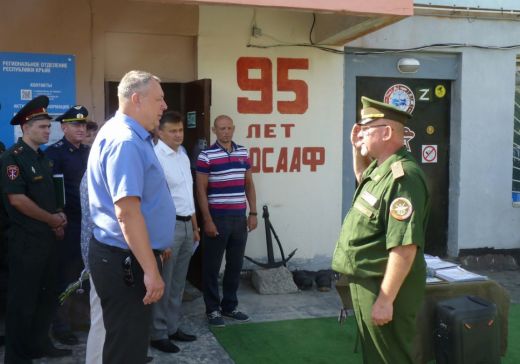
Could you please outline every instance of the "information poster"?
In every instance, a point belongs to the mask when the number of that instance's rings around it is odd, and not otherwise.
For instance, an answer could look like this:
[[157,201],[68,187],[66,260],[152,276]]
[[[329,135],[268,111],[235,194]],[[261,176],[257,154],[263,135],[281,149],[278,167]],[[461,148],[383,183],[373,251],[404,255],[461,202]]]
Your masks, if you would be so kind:
[[[47,95],[50,100],[48,111],[51,116],[55,117],[61,114],[76,103],[75,60],[74,56],[68,55],[0,52],[0,140],[9,148],[22,134],[19,126],[14,127],[9,124],[12,117],[29,101],[38,95]],[[52,122],[51,136],[49,141],[50,145],[63,137],[59,122]]]

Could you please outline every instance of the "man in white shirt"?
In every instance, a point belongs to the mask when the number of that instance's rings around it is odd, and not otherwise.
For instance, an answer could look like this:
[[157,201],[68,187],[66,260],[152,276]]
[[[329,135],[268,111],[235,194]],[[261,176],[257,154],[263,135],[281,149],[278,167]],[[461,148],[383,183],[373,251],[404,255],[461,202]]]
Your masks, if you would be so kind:
[[159,161],[162,166],[176,209],[176,221],[175,236],[173,246],[165,251],[163,257],[164,261],[162,274],[165,285],[165,291],[163,297],[152,307],[152,323],[151,346],[164,352],[177,353],[180,349],[169,340],[185,341],[193,341],[197,338],[193,335],[187,334],[179,328],[180,311],[187,272],[195,242],[200,240],[199,230],[196,218],[193,194],[193,181],[190,166],[190,162],[185,149],[182,145],[184,134],[183,118],[180,113],[173,111],[168,111],[161,117],[158,133],[159,139],[154,149]]

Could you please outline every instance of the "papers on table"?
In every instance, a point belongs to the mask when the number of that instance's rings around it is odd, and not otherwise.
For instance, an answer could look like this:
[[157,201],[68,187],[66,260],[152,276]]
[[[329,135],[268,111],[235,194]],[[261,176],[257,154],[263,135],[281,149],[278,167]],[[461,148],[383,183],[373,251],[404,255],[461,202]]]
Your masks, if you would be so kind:
[[487,277],[468,271],[464,269],[459,266],[454,267],[441,269],[436,271],[435,276],[450,282],[474,281],[486,280]]
[[443,283],[447,283],[447,282],[439,278],[435,277],[431,277],[427,276],[426,279],[426,284],[434,284]]
[[434,270],[452,267],[454,267],[458,265],[455,263],[443,260],[436,256],[426,255],[425,254],[425,258],[426,264],[428,269]]
[[440,283],[439,279],[450,282],[458,282],[473,281],[486,280],[487,277],[466,270],[462,268],[456,263],[442,260],[438,257],[425,254],[424,256],[427,267],[427,284]]

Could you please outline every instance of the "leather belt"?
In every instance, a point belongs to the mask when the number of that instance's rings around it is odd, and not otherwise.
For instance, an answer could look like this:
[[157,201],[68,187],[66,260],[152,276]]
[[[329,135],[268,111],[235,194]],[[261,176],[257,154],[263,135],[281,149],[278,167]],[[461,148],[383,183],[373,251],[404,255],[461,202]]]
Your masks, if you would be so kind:
[[182,216],[176,215],[176,220],[178,221],[182,221],[187,222],[191,220],[191,216]]
[[[114,253],[133,255],[133,254],[130,249],[124,249],[119,247],[113,246],[99,242],[97,239],[93,238],[92,239],[95,243],[108,250]],[[152,249],[153,253],[156,257],[161,255],[162,253],[160,250],[156,249]]]

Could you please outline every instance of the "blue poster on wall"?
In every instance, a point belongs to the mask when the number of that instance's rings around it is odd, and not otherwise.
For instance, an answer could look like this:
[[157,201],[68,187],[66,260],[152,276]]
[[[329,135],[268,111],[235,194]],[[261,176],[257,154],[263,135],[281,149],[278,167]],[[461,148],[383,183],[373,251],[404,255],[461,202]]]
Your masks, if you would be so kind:
[[[60,115],[76,103],[75,60],[74,56],[68,55],[0,52],[0,140],[8,147],[14,143],[21,134],[20,126],[13,127],[9,123],[12,117],[29,101],[39,95],[47,95],[50,101],[48,109],[49,114],[53,117]],[[59,123],[53,121],[49,143],[50,144],[60,139],[63,135]]]

